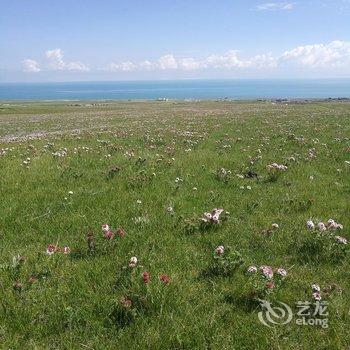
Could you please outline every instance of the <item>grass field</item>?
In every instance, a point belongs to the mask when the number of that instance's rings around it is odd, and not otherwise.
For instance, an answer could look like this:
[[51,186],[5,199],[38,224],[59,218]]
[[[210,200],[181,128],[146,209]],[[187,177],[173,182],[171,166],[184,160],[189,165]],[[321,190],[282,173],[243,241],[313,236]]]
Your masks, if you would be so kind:
[[[274,104],[270,102],[102,102],[91,103],[45,102],[0,103],[0,348],[7,349],[348,349],[350,345],[350,268],[348,246],[339,236],[349,239],[350,215],[350,102],[315,102],[303,104]],[[327,310],[328,327],[297,324],[298,302],[310,302],[311,312],[320,295]],[[257,315],[265,309],[259,300],[268,300],[273,307],[289,304],[294,318],[285,325],[278,317],[270,327],[261,323]],[[215,208],[224,209],[218,219],[202,216]],[[305,223],[311,219],[316,227],[310,230]],[[329,219],[343,226],[336,227]]]

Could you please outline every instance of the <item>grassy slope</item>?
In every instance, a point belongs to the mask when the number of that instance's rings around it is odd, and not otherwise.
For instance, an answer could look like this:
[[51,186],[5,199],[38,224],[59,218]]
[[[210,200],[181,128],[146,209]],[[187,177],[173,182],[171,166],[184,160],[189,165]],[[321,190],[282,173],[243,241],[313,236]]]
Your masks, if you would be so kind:
[[[350,285],[349,258],[334,262],[308,251],[305,244],[313,234],[304,229],[307,218],[327,220],[333,218],[344,225],[343,236],[350,238],[349,199],[349,147],[350,105],[346,103],[315,103],[304,105],[273,105],[269,103],[227,102],[176,103],[110,102],[100,106],[67,106],[63,103],[33,103],[0,107],[0,148],[11,148],[0,160],[0,266],[0,343],[2,348],[77,348],[112,349],[119,348],[306,349],[340,349],[350,345],[349,289]],[[317,282],[323,287],[335,283],[343,289],[343,293],[333,292],[323,298],[329,302],[329,328],[289,325],[271,328],[260,325],[257,316],[258,309],[249,306],[246,265],[284,266],[290,272],[284,286],[268,297],[272,301],[282,301],[294,307],[297,300],[310,300],[310,283]],[[152,275],[147,294],[153,301],[149,310],[126,325],[116,324],[113,314],[124,292],[116,284],[116,273],[135,254],[142,265],[134,275],[146,269]],[[210,263],[214,248],[221,244],[238,249],[246,263],[230,277],[215,276],[201,277],[201,273]],[[230,219],[216,230],[205,233],[186,234],[183,221],[199,216],[215,207],[221,207],[230,212]],[[121,225],[126,231],[126,238],[105,242],[99,227],[106,222],[114,228]],[[274,182],[268,181],[266,165],[273,162],[288,164],[288,170]],[[70,256],[58,254],[49,257],[44,254],[47,244],[57,242],[72,247]],[[87,254],[85,235],[89,227],[93,229],[97,248],[94,255]],[[227,182],[219,181],[212,173],[222,167],[233,172]],[[9,266],[17,253],[27,258],[18,271]],[[259,179],[240,179],[235,174],[244,174],[250,167],[259,175]],[[21,139],[8,143],[7,135],[24,137],[39,133],[43,136],[34,140]],[[29,286],[28,277],[44,271],[49,276]],[[167,273],[172,282],[165,287],[156,280],[159,273]],[[68,148],[68,156],[57,159],[50,153],[64,147]],[[276,221],[280,227],[269,236],[260,233]],[[113,165],[120,166],[120,172],[109,180],[106,175]],[[139,216],[149,217],[147,223],[139,225],[132,220]],[[259,148],[263,157],[251,166],[248,158],[259,155]],[[12,291],[15,280],[23,284],[22,292]],[[169,205],[173,205],[175,216],[168,215],[164,209]],[[316,148],[316,157],[309,160],[307,151]],[[176,176],[184,179],[177,190],[175,184]],[[129,159],[123,154],[132,149],[135,156]],[[28,169],[22,163],[28,156],[31,160]],[[147,160],[142,164],[136,164],[139,156]],[[239,188],[248,185],[252,190]]]

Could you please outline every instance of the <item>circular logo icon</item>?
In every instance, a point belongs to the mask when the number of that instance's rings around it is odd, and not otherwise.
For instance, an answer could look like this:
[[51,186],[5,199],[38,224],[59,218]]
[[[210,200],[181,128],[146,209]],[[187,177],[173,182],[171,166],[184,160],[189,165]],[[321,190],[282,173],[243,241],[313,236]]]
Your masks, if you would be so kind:
[[263,310],[258,313],[258,317],[261,323],[269,327],[276,325],[285,325],[289,323],[292,319],[293,313],[290,307],[286,304],[282,302],[278,302],[279,306],[272,306],[271,303],[265,300],[260,300],[261,305]]

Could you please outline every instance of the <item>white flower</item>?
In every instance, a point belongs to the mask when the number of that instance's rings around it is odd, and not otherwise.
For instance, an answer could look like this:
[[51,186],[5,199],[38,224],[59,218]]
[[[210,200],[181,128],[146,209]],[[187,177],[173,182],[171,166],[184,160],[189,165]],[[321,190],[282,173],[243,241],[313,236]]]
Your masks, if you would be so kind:
[[73,195],[73,191],[69,191],[68,194]]
[[70,252],[70,248],[67,246],[65,246],[62,250],[63,253],[65,254],[69,254]]
[[168,206],[166,209],[167,212],[169,213],[173,213],[174,211],[172,206]]
[[347,239],[344,237],[339,236],[335,236],[336,241],[339,243],[346,245],[347,243]]
[[131,257],[129,261],[129,267],[133,267],[132,268],[136,267],[138,261],[137,257],[133,256],[135,257]]
[[103,224],[102,227],[102,231],[104,232],[108,232],[110,229],[108,224]]
[[272,228],[276,229],[280,227],[279,226],[277,223],[273,223],[272,226]]
[[314,284],[311,285],[312,291],[315,292],[320,292],[320,286],[319,285],[314,283]]
[[318,230],[321,231],[326,231],[326,227],[324,223],[323,222],[319,222],[317,226],[318,226]]
[[223,254],[225,249],[224,250],[224,246],[220,245],[221,246],[218,246],[215,250],[216,255],[220,255],[219,256]]
[[315,225],[311,219],[309,220],[308,220],[306,224],[308,229],[311,230],[313,230],[315,227]]
[[278,274],[283,277],[285,277],[287,275],[287,271],[286,270],[282,268],[278,268],[277,270],[277,274]]
[[329,219],[327,222],[327,226],[330,228],[334,228],[336,226],[336,222],[332,219]]
[[142,201],[138,199],[137,202],[137,204],[142,204]]
[[252,273],[256,273],[257,271],[257,267],[253,265],[253,266],[248,267],[247,272]]

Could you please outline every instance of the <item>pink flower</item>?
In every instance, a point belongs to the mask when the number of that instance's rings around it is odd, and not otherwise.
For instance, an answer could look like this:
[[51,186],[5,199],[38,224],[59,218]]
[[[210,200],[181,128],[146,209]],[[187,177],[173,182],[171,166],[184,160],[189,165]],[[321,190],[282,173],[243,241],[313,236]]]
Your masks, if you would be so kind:
[[264,276],[265,277],[269,279],[271,279],[273,276],[273,270],[270,266],[266,266],[264,265],[260,267],[260,270],[261,272]]
[[312,296],[314,300],[319,301],[322,299],[321,296],[320,292],[313,292]]
[[47,255],[52,255],[57,249],[55,245],[51,244],[50,243],[47,247],[46,252]]
[[274,287],[274,283],[271,281],[270,281],[266,283],[266,288],[269,289],[273,289]]
[[164,284],[168,284],[170,282],[170,278],[169,276],[165,274],[161,274],[159,277],[160,281],[164,283]]
[[220,245],[222,246],[218,246],[215,250],[215,254],[219,256],[223,254],[224,252],[224,246]]
[[142,276],[143,281],[146,285],[149,281],[150,279],[150,274],[146,271],[144,272],[143,272],[141,276]]
[[112,231],[108,230],[110,231],[105,231],[104,234],[104,238],[107,239],[112,239],[114,235]]

